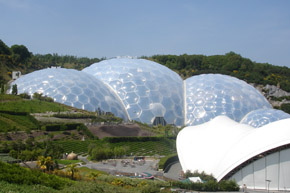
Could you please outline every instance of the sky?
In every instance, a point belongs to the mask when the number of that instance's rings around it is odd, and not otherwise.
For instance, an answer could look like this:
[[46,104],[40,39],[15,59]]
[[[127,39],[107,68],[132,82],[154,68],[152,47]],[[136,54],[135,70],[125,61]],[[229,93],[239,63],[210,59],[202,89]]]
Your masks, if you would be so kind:
[[10,46],[15,44],[24,45],[34,54],[41,54],[56,53],[60,55],[72,55],[80,57],[99,58],[103,57],[110,58],[118,56],[150,56],[160,54],[170,54],[179,55],[184,54],[221,55],[232,51],[254,61],[276,65],[290,67],[290,0],[8,0],[7,0],[0,0],[0,39]]

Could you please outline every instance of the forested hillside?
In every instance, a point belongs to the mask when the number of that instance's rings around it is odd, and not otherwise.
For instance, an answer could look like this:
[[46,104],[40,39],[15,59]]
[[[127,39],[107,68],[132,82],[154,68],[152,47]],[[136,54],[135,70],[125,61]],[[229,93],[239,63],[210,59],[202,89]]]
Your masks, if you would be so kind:
[[[151,60],[164,65],[177,72],[183,79],[196,75],[206,73],[217,73],[230,75],[246,81],[246,82],[267,85],[265,84],[275,85],[286,91],[290,92],[290,69],[286,67],[275,66],[267,63],[258,63],[251,61],[251,60],[233,52],[230,52],[224,55],[215,55],[211,56],[199,55],[186,55],[186,54],[178,56],[174,55],[156,55],[149,57],[141,57],[143,58]],[[96,62],[98,62],[104,59],[81,57],[71,56],[67,55],[61,56],[57,54],[46,54],[44,55],[31,53],[24,45],[15,45],[8,47],[4,42],[0,40],[0,82],[5,83],[11,80],[11,71],[20,70],[23,74],[52,66],[59,66],[67,68],[72,68],[80,70]]]
[[290,69],[286,67],[275,66],[267,63],[257,63],[250,60],[251,59],[244,58],[240,55],[233,52],[231,52],[224,55],[215,55],[211,56],[197,55],[186,55],[186,54],[178,56],[174,55],[155,55],[151,57],[143,57],[164,65],[180,74],[184,79],[195,75],[207,73],[217,73],[229,75],[234,76],[240,79],[244,80],[249,83],[277,85],[282,89],[289,92],[290,90]]
[[0,38],[0,84],[6,83],[11,79],[12,71],[21,71],[22,74],[24,74],[37,70],[53,66],[59,66],[67,68],[71,68],[80,70],[89,65],[93,63],[98,62],[103,59],[93,58],[92,59],[85,57],[79,57],[66,55],[60,56],[57,54],[47,54],[43,55],[30,53],[26,46],[22,45],[13,45],[9,48]]

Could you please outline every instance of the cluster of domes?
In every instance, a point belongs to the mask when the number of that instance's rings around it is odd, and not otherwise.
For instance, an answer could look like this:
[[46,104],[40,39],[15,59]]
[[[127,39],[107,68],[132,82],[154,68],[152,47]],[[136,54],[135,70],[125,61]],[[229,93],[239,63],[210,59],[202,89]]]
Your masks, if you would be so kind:
[[[155,62],[143,59],[121,58],[100,61],[80,71],[70,69],[54,68],[39,70],[23,76],[16,80],[11,84],[17,84],[19,93],[27,93],[31,95],[35,92],[41,93],[52,98],[57,102],[63,103],[74,107],[91,111],[95,111],[99,109],[106,112],[112,112],[113,114],[126,120],[134,120],[149,124],[152,124],[156,118],[162,118],[168,124],[173,124],[178,126],[189,125],[197,125],[208,121],[219,115],[225,115],[238,122],[243,120],[243,123],[250,124],[249,120],[258,118],[253,118],[243,119],[248,113],[260,109],[271,109],[271,105],[267,101],[256,89],[245,82],[236,78],[224,75],[216,74],[207,74],[194,76],[183,81],[178,74],[166,67]],[[285,117],[277,114],[276,119],[268,118],[269,122]],[[268,113],[263,116],[270,116]]]

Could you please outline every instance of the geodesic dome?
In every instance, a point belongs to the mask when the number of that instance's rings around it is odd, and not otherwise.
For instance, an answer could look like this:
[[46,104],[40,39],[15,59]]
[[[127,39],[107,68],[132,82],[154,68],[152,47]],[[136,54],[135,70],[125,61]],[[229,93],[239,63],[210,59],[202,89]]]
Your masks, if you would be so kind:
[[145,123],[152,124],[156,117],[163,117],[168,124],[174,124],[180,126],[184,124],[183,107],[183,82],[178,74],[164,66],[148,60],[140,59],[119,58],[115,59],[106,60],[93,64],[82,71],[92,75],[108,84],[119,96],[128,112],[130,119]]
[[[126,111],[123,106],[121,102],[114,92],[109,89],[104,83],[98,80],[92,76],[80,71],[75,70],[71,69],[55,68],[46,68],[48,69],[39,70],[22,76],[10,84],[12,85],[16,84],[18,89],[18,93],[26,93],[32,96],[36,92],[52,98],[57,102],[81,109],[84,109],[90,111],[97,111],[99,107],[100,110],[113,113],[116,116],[122,118],[126,121],[128,119]],[[13,92],[11,88],[10,93]]]
[[240,122],[240,123],[249,125],[255,128],[257,128],[270,123],[273,122],[284,119],[290,118],[290,115],[284,112],[284,111],[273,109],[260,109],[252,111],[245,116]]
[[185,125],[197,125],[208,121],[217,116],[221,115],[225,115],[234,120],[239,122],[246,114],[252,111],[257,109],[268,108],[272,108],[268,101],[255,88],[243,81],[233,77],[225,75],[217,74],[201,74],[203,75],[194,76],[185,80],[185,109],[185,118],[186,120]]

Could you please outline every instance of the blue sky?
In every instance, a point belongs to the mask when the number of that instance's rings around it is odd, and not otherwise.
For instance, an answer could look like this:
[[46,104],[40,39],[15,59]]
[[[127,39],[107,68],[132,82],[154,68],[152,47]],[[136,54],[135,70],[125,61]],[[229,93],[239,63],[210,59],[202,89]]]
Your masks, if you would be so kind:
[[23,44],[32,52],[41,54],[54,53],[88,57],[104,57],[108,58],[127,55],[134,56],[149,56],[157,54],[197,54],[210,55],[223,54],[233,51],[256,62],[266,62],[271,64],[290,67],[290,0],[145,0],[32,0],[0,0],[0,38],[9,46],[16,44]]

